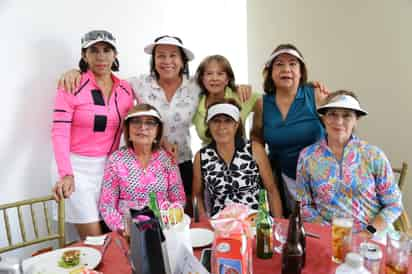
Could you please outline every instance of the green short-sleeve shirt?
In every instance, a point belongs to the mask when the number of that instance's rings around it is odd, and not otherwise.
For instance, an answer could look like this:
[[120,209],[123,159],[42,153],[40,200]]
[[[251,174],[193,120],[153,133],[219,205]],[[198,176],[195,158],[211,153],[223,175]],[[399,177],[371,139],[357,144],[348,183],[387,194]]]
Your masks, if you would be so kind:
[[[206,109],[206,94],[202,94],[196,112],[193,118],[193,123],[196,129],[197,133],[199,137],[202,141],[204,145],[210,143],[212,140],[205,135],[207,128],[207,124],[205,123]],[[241,111],[240,115],[243,124],[250,113],[253,109],[257,100],[262,96],[256,92],[252,92],[251,96],[246,102],[242,103],[241,102],[238,94],[228,87],[226,87],[225,92],[225,99],[233,98],[238,102],[241,107]]]

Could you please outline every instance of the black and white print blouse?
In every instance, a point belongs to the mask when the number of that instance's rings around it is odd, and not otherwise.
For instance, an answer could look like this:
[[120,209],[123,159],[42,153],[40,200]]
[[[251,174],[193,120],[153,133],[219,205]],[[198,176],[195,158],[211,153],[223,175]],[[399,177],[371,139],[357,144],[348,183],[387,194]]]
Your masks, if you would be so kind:
[[252,147],[250,142],[246,142],[242,140],[237,140],[235,152],[229,167],[219,155],[216,148],[216,144],[213,142],[200,150],[201,168],[201,172],[206,196],[209,201],[205,201],[210,207],[210,215],[214,215],[224,208],[226,204],[233,202],[244,204],[255,210],[258,210],[258,196],[259,190],[262,186],[259,170],[256,162],[252,154]]

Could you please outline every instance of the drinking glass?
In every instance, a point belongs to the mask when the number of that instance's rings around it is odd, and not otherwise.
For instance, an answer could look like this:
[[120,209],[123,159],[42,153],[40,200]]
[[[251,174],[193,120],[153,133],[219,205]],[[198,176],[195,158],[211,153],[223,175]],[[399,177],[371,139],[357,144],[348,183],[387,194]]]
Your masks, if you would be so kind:
[[342,263],[346,255],[346,253],[350,252],[352,244],[352,236],[353,218],[344,216],[342,217],[333,217],[332,222],[332,260],[337,263]]
[[281,255],[283,247],[283,246],[286,242],[287,238],[287,225],[279,222],[277,222],[276,224],[275,222],[274,235],[276,240],[280,243],[279,245],[274,247],[274,251]]
[[402,232],[395,231],[387,233],[386,257],[385,264],[385,274],[405,274],[408,272],[409,254],[409,238],[407,234]]
[[131,227],[132,222],[132,218],[130,212],[131,211],[126,211],[123,216],[122,219],[123,224],[124,228],[123,235],[127,243],[130,245]]

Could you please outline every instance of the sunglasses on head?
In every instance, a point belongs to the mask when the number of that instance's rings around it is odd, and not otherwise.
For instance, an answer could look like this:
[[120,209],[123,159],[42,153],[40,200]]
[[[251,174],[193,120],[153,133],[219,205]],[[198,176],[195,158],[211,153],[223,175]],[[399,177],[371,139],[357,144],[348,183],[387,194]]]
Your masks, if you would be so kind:
[[171,38],[176,40],[180,43],[183,44],[182,40],[178,37],[174,36],[164,35],[159,37],[158,36],[155,40],[154,38],[154,42],[158,42],[160,40],[164,38]]
[[110,32],[102,30],[94,30],[96,31],[91,31],[85,34],[81,39],[81,43],[84,43],[88,41],[93,41],[99,39],[110,40],[116,42],[116,39]]

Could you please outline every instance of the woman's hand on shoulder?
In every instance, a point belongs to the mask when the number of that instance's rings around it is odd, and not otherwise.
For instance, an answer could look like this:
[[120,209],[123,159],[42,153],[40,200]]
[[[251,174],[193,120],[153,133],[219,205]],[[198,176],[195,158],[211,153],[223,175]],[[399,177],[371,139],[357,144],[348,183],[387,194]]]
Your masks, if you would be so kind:
[[166,139],[162,139],[161,144],[162,147],[168,152],[169,152],[176,162],[178,162],[178,145],[176,144],[169,143]]
[[70,69],[72,70],[67,71],[61,75],[58,81],[58,89],[62,88],[68,92],[70,93],[74,93],[77,88],[79,87],[81,79],[81,74],[79,70],[75,69]]
[[243,103],[247,101],[251,98],[252,92],[252,86],[250,85],[241,84],[236,86],[236,93],[238,94],[241,101]]
[[322,105],[327,96],[331,93],[330,92],[326,85],[323,83],[319,81],[314,81],[311,83],[313,86],[315,91],[316,105],[318,106]]

